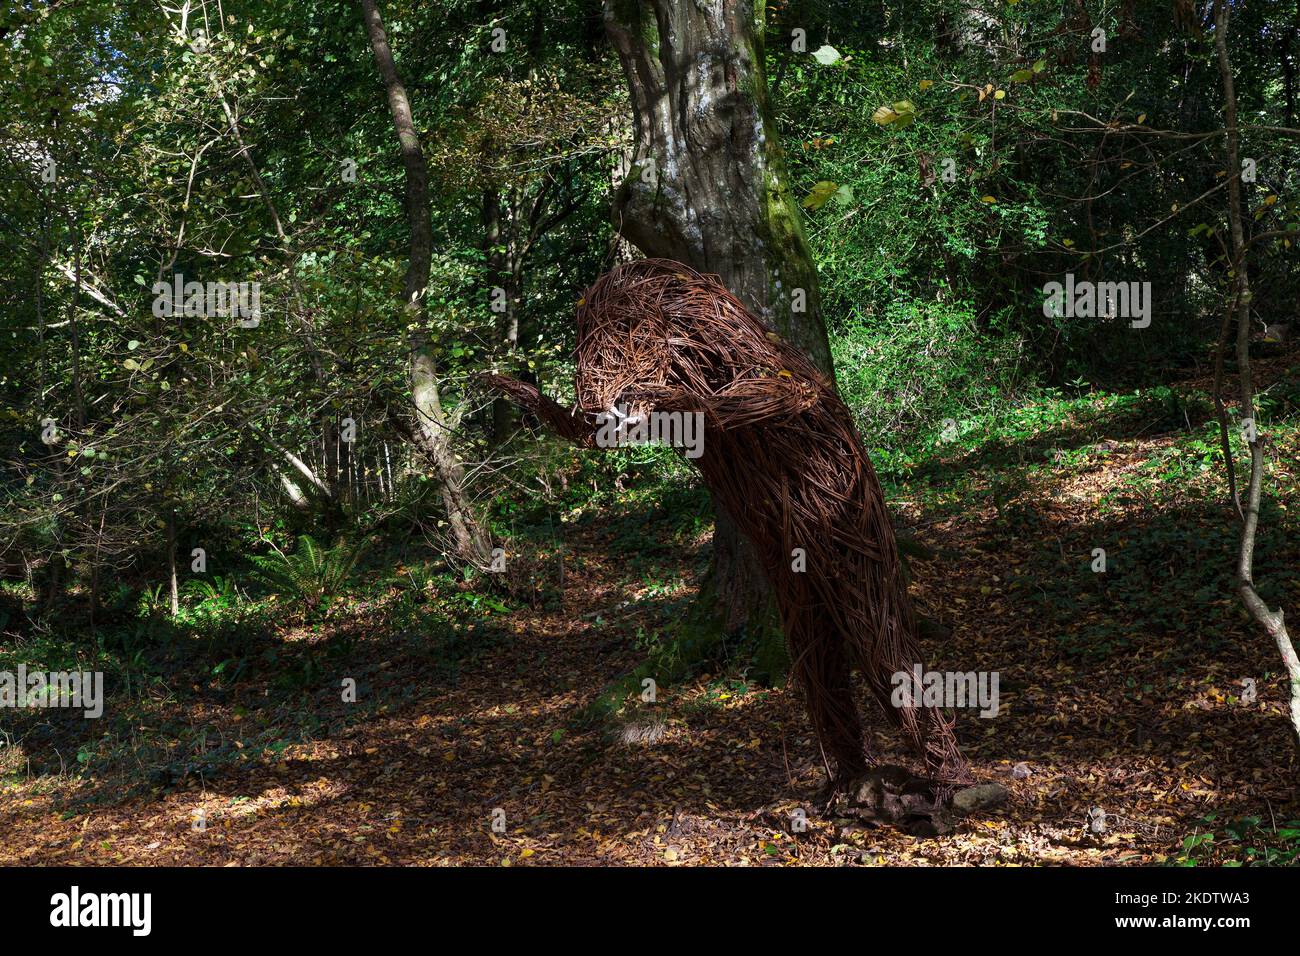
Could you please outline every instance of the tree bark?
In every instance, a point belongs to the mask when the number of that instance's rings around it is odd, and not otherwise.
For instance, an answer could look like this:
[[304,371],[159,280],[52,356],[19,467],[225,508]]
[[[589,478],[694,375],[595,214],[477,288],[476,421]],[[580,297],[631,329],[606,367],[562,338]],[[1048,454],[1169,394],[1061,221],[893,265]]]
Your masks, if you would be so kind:
[[1264,439],[1255,419],[1253,386],[1249,349],[1251,291],[1246,259],[1247,245],[1244,234],[1238,123],[1234,81],[1227,45],[1230,10],[1226,0],[1214,0],[1215,35],[1214,39],[1224,96],[1225,137],[1228,178],[1228,208],[1235,279],[1235,307],[1237,311],[1237,356],[1242,420],[1251,426],[1247,434],[1250,456],[1250,471],[1237,566],[1237,590],[1246,608],[1274,642],[1288,677],[1288,702],[1294,742],[1300,747],[1300,661],[1285,625],[1283,609],[1271,610],[1257,592],[1253,578],[1253,564],[1260,509],[1265,458]]
[[166,518],[166,540],[168,567],[168,589],[170,614],[174,618],[178,615],[179,605],[175,509],[169,507]]
[[[699,270],[716,274],[750,311],[798,347],[833,381],[829,344],[821,318],[817,277],[798,208],[791,195],[784,159],[769,107],[763,59],[763,5],[752,0],[726,0],[705,4],[689,0],[605,0],[606,31],[618,53],[630,91],[636,138],[630,170],[615,195],[614,218],[620,233],[648,256],[677,259]],[[726,630],[737,630],[770,607],[770,591],[751,547],[737,532],[734,522],[715,505],[714,559],[704,594],[712,593]]]
[[[422,331],[411,334],[409,372],[416,424],[412,434],[434,469],[459,557],[483,570],[491,561],[491,539],[475,514],[464,488],[464,468],[451,445],[452,429],[442,408],[435,358]],[[404,285],[404,307],[408,324],[422,329],[432,250],[432,227],[429,208],[427,167],[405,89],[397,73],[382,18],[374,0],[361,0],[365,25],[381,78],[384,83],[405,170],[406,186],[405,203],[410,229],[410,254]]]

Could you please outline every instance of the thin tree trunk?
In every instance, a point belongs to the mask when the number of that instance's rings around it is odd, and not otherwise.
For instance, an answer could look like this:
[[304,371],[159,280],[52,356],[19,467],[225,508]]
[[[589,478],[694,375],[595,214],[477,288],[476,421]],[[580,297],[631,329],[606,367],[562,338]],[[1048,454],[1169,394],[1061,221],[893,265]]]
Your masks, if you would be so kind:
[[278,466],[271,465],[279,478],[292,506],[298,510],[305,511],[309,509],[310,503],[306,495],[298,485]]
[[1258,526],[1265,458],[1264,438],[1255,419],[1254,393],[1249,351],[1251,289],[1247,266],[1240,177],[1239,135],[1234,80],[1227,47],[1227,37],[1230,13],[1227,0],[1214,0],[1215,33],[1214,40],[1223,87],[1228,181],[1228,208],[1236,284],[1235,303],[1238,318],[1236,347],[1240,388],[1241,417],[1249,423],[1250,475],[1247,487],[1247,499],[1238,555],[1237,590],[1248,611],[1274,641],[1289,679],[1289,706],[1292,729],[1300,746],[1300,662],[1284,622],[1283,610],[1271,610],[1257,593],[1253,577],[1253,564]]
[[390,452],[388,444],[385,440],[383,444],[384,456],[384,464],[387,468],[388,491],[386,500],[391,500],[394,496],[394,483]]
[[464,486],[464,469],[451,444],[452,430],[442,408],[436,363],[422,329],[431,260],[432,230],[429,207],[427,168],[406,92],[397,72],[381,15],[374,0],[361,0],[364,22],[386,92],[406,174],[406,209],[410,226],[410,255],[404,286],[404,306],[407,324],[418,329],[411,336],[409,373],[416,420],[414,435],[420,448],[433,466],[446,509],[455,545],[460,557],[483,570],[491,560],[491,541],[482,523],[478,520]]
[[[249,423],[249,430],[269,447],[280,455],[296,470],[306,479],[313,488],[328,499],[331,494],[331,490],[325,481],[321,479],[312,467],[279,443],[269,435]],[[291,495],[297,502],[297,496]],[[282,481],[286,480],[282,474]]]
[[[161,284],[174,267],[184,240],[194,183],[196,179],[200,161],[207,149],[219,140],[213,139],[203,144],[191,158],[184,200],[181,207],[179,224],[169,257],[165,262],[160,259],[155,281]],[[176,545],[176,512],[174,507],[169,505],[165,517],[170,609],[173,618],[179,614],[179,602]],[[162,316],[155,316],[154,327],[156,335],[160,337],[164,334],[164,321]],[[171,459],[166,462],[166,476],[165,487],[170,487],[173,474]],[[183,327],[183,314],[174,317],[178,333]]]
[[177,560],[175,509],[169,509],[166,520],[166,525],[169,589],[169,604],[172,617],[177,617],[179,610]]
[[331,497],[338,498],[340,486],[339,478],[340,466],[340,451],[339,434],[336,421],[333,416],[327,415],[322,418],[324,459],[323,476],[329,488]]
[[37,362],[38,400],[43,404],[45,397],[45,368],[46,362],[44,304],[43,291],[44,277],[48,256],[49,235],[46,221],[42,215],[41,232],[41,254],[37,265],[35,299],[37,326],[37,339],[38,343]]
[[[77,315],[80,305],[83,254],[80,224],[76,223],[73,230],[75,264],[73,292],[70,313],[70,339],[75,420],[80,433],[77,437],[78,441],[85,441],[86,412],[81,370],[79,327]],[[95,624],[95,613],[98,601],[98,561],[99,541],[97,537],[94,550],[89,555],[89,626],[93,634]],[[91,498],[87,495],[81,508],[83,525],[88,531],[93,525]],[[60,463],[65,472],[70,470],[69,459],[63,458]],[[85,490],[89,481],[72,477]]]

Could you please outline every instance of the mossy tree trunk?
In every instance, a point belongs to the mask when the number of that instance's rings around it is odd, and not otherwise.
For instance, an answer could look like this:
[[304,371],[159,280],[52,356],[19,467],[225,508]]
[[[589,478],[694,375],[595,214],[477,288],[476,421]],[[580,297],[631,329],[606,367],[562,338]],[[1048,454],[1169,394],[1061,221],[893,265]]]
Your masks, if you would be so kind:
[[485,569],[490,561],[492,546],[486,526],[478,517],[466,490],[464,468],[451,443],[455,422],[442,408],[438,372],[432,346],[423,330],[426,291],[431,267],[432,230],[429,206],[427,166],[413,120],[409,99],[397,71],[380,12],[374,0],[362,0],[363,19],[384,86],[404,165],[406,184],[405,204],[410,227],[410,253],[403,291],[405,319],[418,330],[411,334],[409,368],[412,401],[416,422],[411,434],[433,468],[448,515],[448,521],[458,555],[477,568]]
[[[763,60],[763,0],[605,0],[606,30],[619,56],[629,88],[635,123],[635,147],[629,172],[615,195],[614,220],[622,235],[648,256],[671,258],[718,275],[733,293],[772,329],[800,347],[829,378],[833,376],[827,337],[821,317],[816,273],[769,107]],[[770,591],[752,549],[736,530],[732,520],[716,508],[713,565],[702,594],[725,630],[773,626]]]

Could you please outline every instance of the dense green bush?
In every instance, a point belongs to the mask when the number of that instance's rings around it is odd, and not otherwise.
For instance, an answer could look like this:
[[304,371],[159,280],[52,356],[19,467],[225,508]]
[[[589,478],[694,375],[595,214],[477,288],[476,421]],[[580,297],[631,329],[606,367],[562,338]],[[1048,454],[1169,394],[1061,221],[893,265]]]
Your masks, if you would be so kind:
[[989,415],[1009,406],[1019,390],[1033,382],[1023,361],[1023,347],[1012,332],[999,336],[980,332],[970,308],[949,308],[937,303],[900,302],[888,304],[882,321],[846,323],[831,341],[840,392],[858,417],[860,429],[869,447],[897,450],[954,436],[966,418]]

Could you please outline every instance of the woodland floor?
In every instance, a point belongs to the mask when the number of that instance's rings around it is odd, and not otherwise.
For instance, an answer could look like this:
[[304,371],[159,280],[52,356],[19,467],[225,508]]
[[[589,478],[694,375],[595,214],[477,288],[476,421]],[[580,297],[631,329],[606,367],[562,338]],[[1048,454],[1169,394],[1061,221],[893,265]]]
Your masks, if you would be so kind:
[[[653,587],[617,548],[629,525],[654,539],[657,518],[633,508],[617,522],[580,520],[565,532],[564,548],[573,559],[552,606],[511,608],[461,635],[472,646],[453,670],[431,677],[428,654],[369,634],[367,608],[353,608],[322,629],[284,627],[276,639],[311,644],[331,630],[355,629],[351,668],[325,665],[330,685],[351,672],[373,707],[350,721],[336,691],[314,695],[318,730],[276,739],[258,705],[256,672],[228,693],[169,686],[153,714],[181,708],[189,732],[169,731],[190,762],[160,777],[148,756],[112,773],[11,770],[0,790],[0,863],[32,864],[252,865],[313,864],[639,865],[1122,864],[1237,861],[1248,845],[1272,846],[1300,815],[1295,757],[1288,739],[1273,646],[1216,584],[1230,564],[1235,526],[1224,508],[1192,495],[1159,493],[1138,479],[1180,441],[1175,425],[1146,426],[1109,415],[1096,427],[1044,426],[1014,450],[1027,463],[1011,485],[981,484],[987,448],[930,464],[933,495],[911,495],[905,478],[892,506],[939,558],[914,567],[916,599],[955,632],[945,645],[927,647],[930,668],[1001,672],[1001,712],[994,720],[962,715],[958,732],[979,781],[996,780],[1012,791],[1008,806],[966,820],[947,837],[915,838],[892,829],[854,830],[816,811],[822,768],[797,692],[710,673],[660,688],[656,705],[631,704],[613,725],[575,726],[574,715],[640,660],[635,635],[689,598],[690,583]],[[1261,565],[1293,608],[1300,593],[1295,540],[1286,540]],[[876,753],[889,763],[910,762],[881,714],[867,711]],[[1293,444],[1270,476],[1285,506],[1298,507]],[[678,550],[662,542],[636,552],[665,575]],[[1093,547],[1106,547],[1116,572],[1095,576],[1089,567]],[[1096,805],[1109,815],[1105,834],[1087,833],[1087,813]],[[1240,679],[1257,678],[1259,700],[1242,702]],[[145,710],[132,731],[144,738],[157,729]],[[957,472],[971,483],[959,496],[944,497]],[[807,831],[792,834],[791,814],[806,810]],[[1286,363],[1263,364],[1260,379],[1281,375]],[[207,750],[228,755],[222,762],[194,763]],[[639,727],[638,741],[623,742],[619,727]],[[505,833],[491,829],[497,808],[504,811]],[[1011,768],[1023,761],[1031,775],[1014,779]]]

